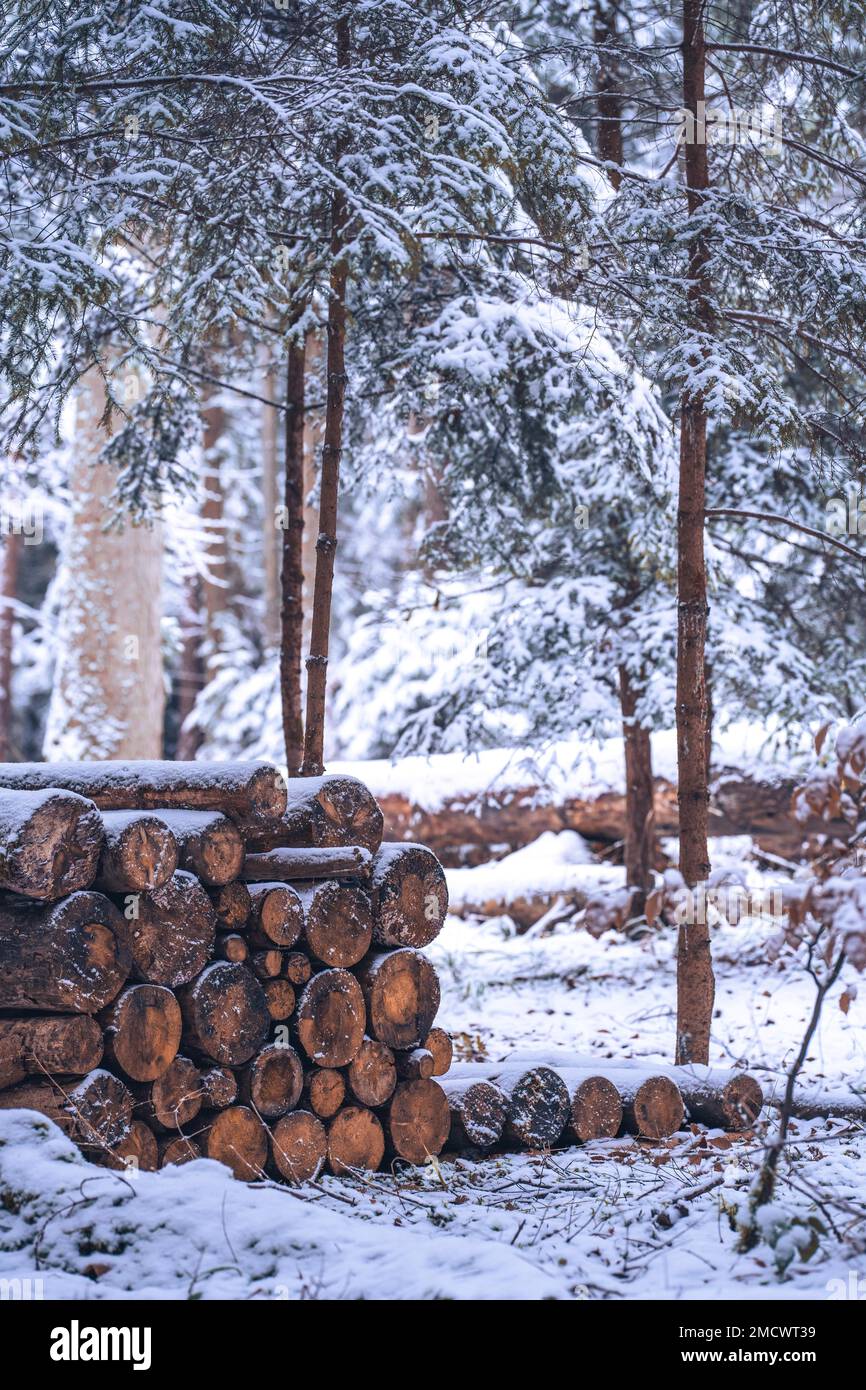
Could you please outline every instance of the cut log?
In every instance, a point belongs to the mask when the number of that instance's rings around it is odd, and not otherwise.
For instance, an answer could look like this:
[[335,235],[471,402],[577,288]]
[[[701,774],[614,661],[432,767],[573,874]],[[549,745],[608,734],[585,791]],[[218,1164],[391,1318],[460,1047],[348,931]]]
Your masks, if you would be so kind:
[[0,1008],[66,1013],[97,1013],[116,996],[129,975],[132,962],[127,924],[108,899],[96,893],[81,891],[49,906],[8,901],[0,905]]
[[0,765],[0,787],[25,791],[65,788],[91,800],[102,810],[160,810],[165,808],[181,810],[221,811],[237,823],[266,832],[274,822],[281,822],[287,808],[285,782],[276,768],[263,764],[232,762],[172,762],[153,760],[103,761],[65,763],[21,763]]
[[34,899],[49,900],[89,887],[95,879],[103,838],[101,817],[92,802],[49,783],[43,790],[0,791],[0,888]]
[[397,1085],[393,1096],[385,1110],[384,1126],[389,1151],[415,1164],[421,1164],[442,1151],[450,1131],[450,1111],[448,1102],[442,1089],[437,1082],[429,1079],[419,1079]]
[[158,1164],[160,1169],[172,1166],[178,1166],[196,1160],[202,1156],[201,1148],[195,1140],[183,1135],[161,1137],[157,1142],[158,1154]]
[[264,982],[278,978],[282,970],[282,954],[278,948],[273,948],[266,950],[254,951],[249,958],[249,967],[260,981]]
[[319,777],[293,777],[288,780],[286,810],[280,826],[253,834],[249,848],[264,852],[277,847],[336,847],[358,845],[375,854],[381,844],[383,829],[382,811],[369,790],[357,778],[336,774]]
[[195,1136],[204,1156],[226,1165],[236,1178],[243,1181],[254,1181],[263,1177],[268,1154],[268,1131],[252,1110],[242,1105],[235,1105],[204,1118],[201,1130],[197,1128]]
[[151,1129],[141,1120],[133,1119],[127,1136],[110,1149],[96,1151],[93,1156],[96,1163],[114,1170],[130,1173],[155,1171],[160,1166],[157,1139]]
[[175,1133],[195,1119],[202,1107],[204,1096],[199,1071],[193,1062],[185,1056],[177,1055],[163,1074],[153,1082],[136,1084],[132,1088],[136,1103],[136,1114],[159,1133],[165,1131]]
[[360,1048],[365,1033],[365,1009],[361,988],[353,975],[342,969],[328,969],[313,975],[301,994],[293,1020],[301,1047],[311,1062],[324,1067],[339,1067],[350,1064]]
[[238,1085],[236,1075],[228,1068],[215,1066],[203,1069],[200,1075],[200,1084],[203,1108],[210,1110],[223,1109],[235,1103],[238,1093]]
[[300,1098],[303,1085],[303,1070],[299,1056],[292,1046],[272,1043],[262,1049],[238,1075],[239,1099],[265,1119],[275,1119],[295,1108]]
[[360,1106],[349,1106],[340,1111],[335,1117],[328,1130],[328,1146],[327,1159],[329,1171],[336,1176],[346,1175],[358,1170],[376,1171],[380,1167],[385,1151],[385,1136],[380,1122],[370,1109]]
[[668,1137],[682,1128],[685,1112],[683,1098],[675,1082],[669,1076],[657,1075],[631,1081],[627,1072],[615,1073],[615,1081],[621,1095],[623,1106],[623,1124],[626,1132],[655,1140]]
[[299,951],[285,953],[283,959],[283,974],[295,987],[301,987],[309,981],[313,972],[311,963],[308,957]]
[[330,880],[300,891],[304,915],[304,941],[313,957],[326,966],[351,967],[360,962],[368,952],[372,939],[373,923],[370,899],[364,889]]
[[178,867],[178,846],[171,831],[162,819],[147,812],[133,811],[114,811],[101,814],[105,839],[98,869],[98,886],[101,891],[122,894],[150,891],[160,888],[167,882]]
[[421,1045],[432,1053],[434,1060],[433,1076],[443,1076],[448,1072],[451,1066],[453,1057],[453,1044],[450,1035],[443,1029],[439,1027],[434,1027],[429,1032]]
[[330,1119],[339,1111],[344,1102],[346,1093],[346,1084],[342,1073],[336,1069],[314,1067],[305,1074],[303,1092],[304,1102],[313,1113],[322,1119]]
[[0,1093],[0,1109],[21,1108],[35,1111],[54,1121],[67,1136],[84,1150],[112,1148],[127,1136],[133,1116],[133,1096],[121,1080],[102,1069],[96,1069],[83,1079],[54,1078],[49,1080],[25,1082]]
[[356,1100],[363,1106],[374,1108],[384,1105],[391,1098],[397,1083],[397,1075],[394,1053],[387,1045],[369,1037],[365,1037],[347,1072],[349,1088]]
[[295,990],[291,983],[285,978],[274,978],[263,981],[263,988],[270,1018],[276,1022],[286,1021],[293,1013],[296,1005],[296,995]]
[[372,857],[369,851],[360,846],[348,846],[339,849],[319,848],[303,849],[278,847],[266,852],[246,854],[241,873],[242,880],[249,883],[269,881],[291,883],[329,879],[367,880],[372,866]]
[[151,893],[138,895],[125,910],[132,914],[128,919],[133,955],[133,974],[141,982],[159,984],[175,989],[188,983],[203,969],[211,955],[215,941],[216,919],[210,900],[193,875],[179,869],[165,885]]
[[278,1175],[294,1186],[316,1180],[320,1175],[327,1157],[327,1133],[321,1121],[307,1111],[297,1110],[282,1117],[273,1127],[270,1138],[271,1165]]
[[216,915],[218,929],[227,932],[240,932],[246,929],[250,917],[252,906],[249,891],[246,885],[238,880],[220,887],[208,889],[208,893]]
[[270,1030],[270,1017],[262,987],[247,965],[225,962],[216,962],[208,966],[181,994],[180,999],[189,1046],[196,1054],[219,1064],[235,1068],[244,1065],[262,1048]]
[[415,844],[388,843],[382,845],[374,859],[370,884],[374,919],[373,936],[378,945],[396,947],[403,946],[424,947],[434,940],[443,926],[448,907],[448,893],[444,872],[436,856],[423,846]]
[[217,933],[214,949],[214,956],[219,959],[241,963],[247,960],[250,954],[247,939],[238,933]]
[[103,1053],[102,1029],[90,1015],[70,1015],[36,1016],[0,1019],[0,1089],[14,1085],[31,1075],[61,1074],[82,1076],[99,1067]]
[[190,811],[161,809],[158,814],[160,819],[172,833],[177,844],[180,867],[198,877],[202,884],[216,888],[225,886],[237,879],[244,857],[244,843],[238,828],[227,816],[215,811]]
[[420,1047],[406,1052],[395,1052],[396,1075],[400,1081],[410,1081],[420,1079],[428,1079],[433,1075],[434,1063],[433,1055],[428,1049]]
[[711,1073],[702,1078],[684,1076],[678,1083],[690,1120],[712,1127],[734,1131],[751,1129],[761,1112],[764,1102],[763,1091],[758,1081],[746,1072],[734,1073],[728,1076]]
[[504,1093],[494,1082],[485,1080],[453,1080],[447,1078],[439,1083],[449,1104],[451,1116],[448,1146],[453,1149],[477,1148],[483,1150],[491,1149],[501,1140],[507,1116],[508,1102]]
[[554,1146],[561,1137],[570,1113],[570,1096],[564,1081],[552,1068],[545,1065],[526,1066],[510,1062],[503,1064],[462,1064],[452,1071],[455,1080],[485,1079],[496,1083],[507,1097],[508,1109],[503,1138],[508,1143],[531,1148],[545,1148]]
[[166,1071],[178,1053],[182,1031],[182,1022],[180,1006],[172,992],[164,986],[141,984],[126,988],[110,1006],[100,1014],[99,1020],[105,1032],[105,1058],[133,1081],[142,1082],[153,1081]]
[[619,1133],[623,1119],[623,1107],[619,1091],[614,1083],[604,1076],[588,1076],[577,1082],[570,1091],[571,1105],[570,1119],[566,1131],[569,1138],[582,1142],[597,1139],[614,1137]]
[[284,949],[292,947],[298,940],[303,929],[304,917],[300,896],[295,888],[278,882],[261,882],[249,886],[251,909],[247,933],[252,944],[266,949],[273,946]]
[[367,1032],[394,1050],[407,1050],[418,1046],[428,1034],[440,1004],[440,987],[435,969],[427,957],[409,947],[389,952],[371,954],[355,969],[367,1007]]

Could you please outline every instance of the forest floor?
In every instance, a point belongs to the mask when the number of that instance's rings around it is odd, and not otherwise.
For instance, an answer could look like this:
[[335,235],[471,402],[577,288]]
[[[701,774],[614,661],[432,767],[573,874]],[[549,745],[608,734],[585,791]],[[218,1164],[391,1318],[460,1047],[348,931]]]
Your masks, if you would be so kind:
[[[660,1143],[616,1139],[540,1154],[497,1155],[476,1159],[445,1155],[425,1168],[340,1180],[330,1177],[296,1192],[273,1184],[245,1186],[209,1160],[132,1178],[91,1166],[50,1123],[23,1111],[0,1115],[0,1279],[41,1279],[45,1298],[413,1299],[866,1298],[864,1167],[866,1130],[846,1122],[797,1122],[782,1163],[782,1179],[761,1246],[741,1254],[729,1218],[753,1174],[773,1112],[767,1109],[754,1134],[736,1137],[697,1128]],[[572,1050],[584,1056],[670,1060],[674,1031],[674,931],[631,942],[611,933],[598,940],[565,924],[544,937],[519,936],[507,918],[467,922],[451,917],[431,951],[444,986],[440,1022],[455,1034],[460,1055],[500,1058],[512,1050]],[[757,1070],[769,1094],[780,1090],[812,1005],[812,984],[796,964],[766,964],[767,923],[756,919],[716,930],[717,1010],[712,1060]],[[866,997],[843,1012],[835,995],[829,1002],[807,1064],[807,1077],[824,1090],[862,1089],[866,1075]],[[740,861],[749,844],[732,840],[716,850]]]

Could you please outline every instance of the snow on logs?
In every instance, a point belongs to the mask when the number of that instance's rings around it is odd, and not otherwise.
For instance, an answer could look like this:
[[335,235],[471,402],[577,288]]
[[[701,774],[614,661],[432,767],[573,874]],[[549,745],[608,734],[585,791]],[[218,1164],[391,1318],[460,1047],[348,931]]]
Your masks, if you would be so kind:
[[292,1184],[315,1179],[325,1166],[340,1174],[378,1167],[387,1156],[418,1164],[441,1150],[452,1127],[451,1111],[437,1080],[451,1066],[452,1040],[434,1022],[440,999],[436,971],[421,951],[439,932],[448,906],[444,875],[435,857],[419,845],[382,845],[382,812],[358,779],[336,776],[284,782],[276,770],[259,765],[139,762],[0,766],[0,1106],[27,1105],[54,1120],[93,1158],[109,1168],[150,1170],[210,1156],[246,1181],[268,1173]]

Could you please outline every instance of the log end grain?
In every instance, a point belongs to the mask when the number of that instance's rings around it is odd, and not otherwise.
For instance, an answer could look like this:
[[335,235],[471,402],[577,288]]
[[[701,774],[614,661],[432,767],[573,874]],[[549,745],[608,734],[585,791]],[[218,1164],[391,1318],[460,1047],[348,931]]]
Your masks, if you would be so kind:
[[395,947],[400,946],[423,947],[433,941],[443,927],[448,907],[448,891],[444,872],[437,858],[429,849],[417,844],[392,843],[382,846],[374,860],[371,881],[371,890],[374,912],[374,939],[381,945]]
[[306,1111],[296,1110],[284,1116],[274,1125],[270,1139],[271,1165],[281,1177],[293,1186],[316,1180],[320,1175],[326,1161],[328,1150],[327,1132],[320,1119]]
[[337,1069],[316,1067],[307,1072],[304,1082],[304,1094],[310,1110],[321,1119],[331,1119],[340,1109],[344,1102],[346,1094],[346,1083],[342,1073]]
[[309,1060],[322,1067],[338,1067],[350,1064],[359,1050],[364,1037],[365,1013],[363,994],[356,978],[344,969],[328,969],[315,974],[303,990],[294,1016],[298,1039]]
[[163,986],[141,984],[127,987],[110,1007],[99,1016],[106,1033],[106,1050],[112,1062],[134,1081],[143,1082],[155,1080],[166,1071],[178,1052],[182,1030],[181,1008],[171,990]]
[[264,993],[259,982],[246,965],[227,962],[215,962],[207,967],[181,994],[181,1004],[190,1046],[198,1053],[218,1064],[234,1067],[243,1066],[262,1047],[269,1033],[271,1022]]
[[354,1170],[365,1170],[376,1171],[380,1167],[385,1151],[385,1136],[380,1122],[370,1109],[360,1106],[349,1106],[337,1113],[328,1130],[328,1148],[327,1159],[329,1171],[336,1176],[349,1174]]
[[442,1076],[448,1073],[453,1059],[453,1045],[451,1037],[446,1030],[434,1026],[420,1044],[432,1054],[434,1059],[433,1076]]
[[254,1181],[262,1178],[268,1154],[268,1133],[262,1122],[250,1108],[236,1104],[208,1118],[201,1132],[196,1133],[203,1155],[226,1165],[236,1178],[243,1181]]
[[293,1109],[300,1099],[303,1083],[303,1069],[297,1052],[289,1045],[271,1043],[260,1051],[239,1075],[239,1094],[242,1101],[265,1119],[275,1119]]
[[685,1109],[681,1093],[675,1082],[665,1075],[655,1075],[644,1080],[624,1106],[626,1125],[629,1131],[651,1140],[668,1137],[681,1129],[685,1116]]
[[397,1155],[415,1164],[423,1164],[429,1157],[439,1155],[449,1136],[451,1119],[448,1101],[439,1084],[429,1078],[398,1084],[386,1113],[386,1133],[390,1149]]
[[593,1076],[584,1079],[576,1086],[571,1099],[571,1117],[570,1128],[575,1138],[582,1142],[595,1139],[615,1137],[622,1126],[623,1110],[620,1094],[614,1083],[602,1076]]
[[397,1083],[397,1075],[394,1053],[387,1045],[365,1036],[355,1057],[349,1066],[347,1075],[349,1088],[357,1101],[364,1106],[376,1108],[386,1104],[393,1094]]

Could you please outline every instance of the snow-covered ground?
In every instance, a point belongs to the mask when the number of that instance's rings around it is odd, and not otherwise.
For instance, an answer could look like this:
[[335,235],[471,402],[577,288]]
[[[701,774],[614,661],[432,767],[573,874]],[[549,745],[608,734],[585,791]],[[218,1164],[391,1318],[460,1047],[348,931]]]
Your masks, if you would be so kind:
[[[446,1155],[429,1167],[343,1180],[327,1177],[297,1193],[274,1185],[244,1186],[210,1160],[132,1179],[89,1165],[50,1123],[20,1111],[0,1115],[0,1278],[42,1279],[45,1298],[391,1299],[827,1298],[853,1286],[866,1293],[864,1162],[866,1133],[851,1123],[798,1122],[783,1162],[783,1178],[767,1231],[768,1240],[749,1254],[739,1253],[729,1219],[762,1151],[763,1130],[740,1138],[700,1130],[657,1144],[622,1139],[564,1148],[551,1155],[496,1155],[476,1160]],[[670,1059],[674,1027],[674,939],[670,930],[631,942],[611,933],[598,941],[564,923],[547,935],[518,935],[507,918],[475,922],[451,918],[430,951],[444,984],[440,1021],[454,1033],[460,1056],[502,1057],[512,1050],[566,1050],[599,1057]],[[796,965],[762,964],[768,923],[751,920],[716,931],[717,1009],[712,1060],[757,1069],[769,1094],[778,1090],[812,1004],[812,985]],[[808,1082],[834,1090],[866,1087],[866,999],[854,999],[846,1015],[838,1006],[842,982],[827,1007],[807,1065]],[[732,864],[743,860],[745,841],[720,847]]]

